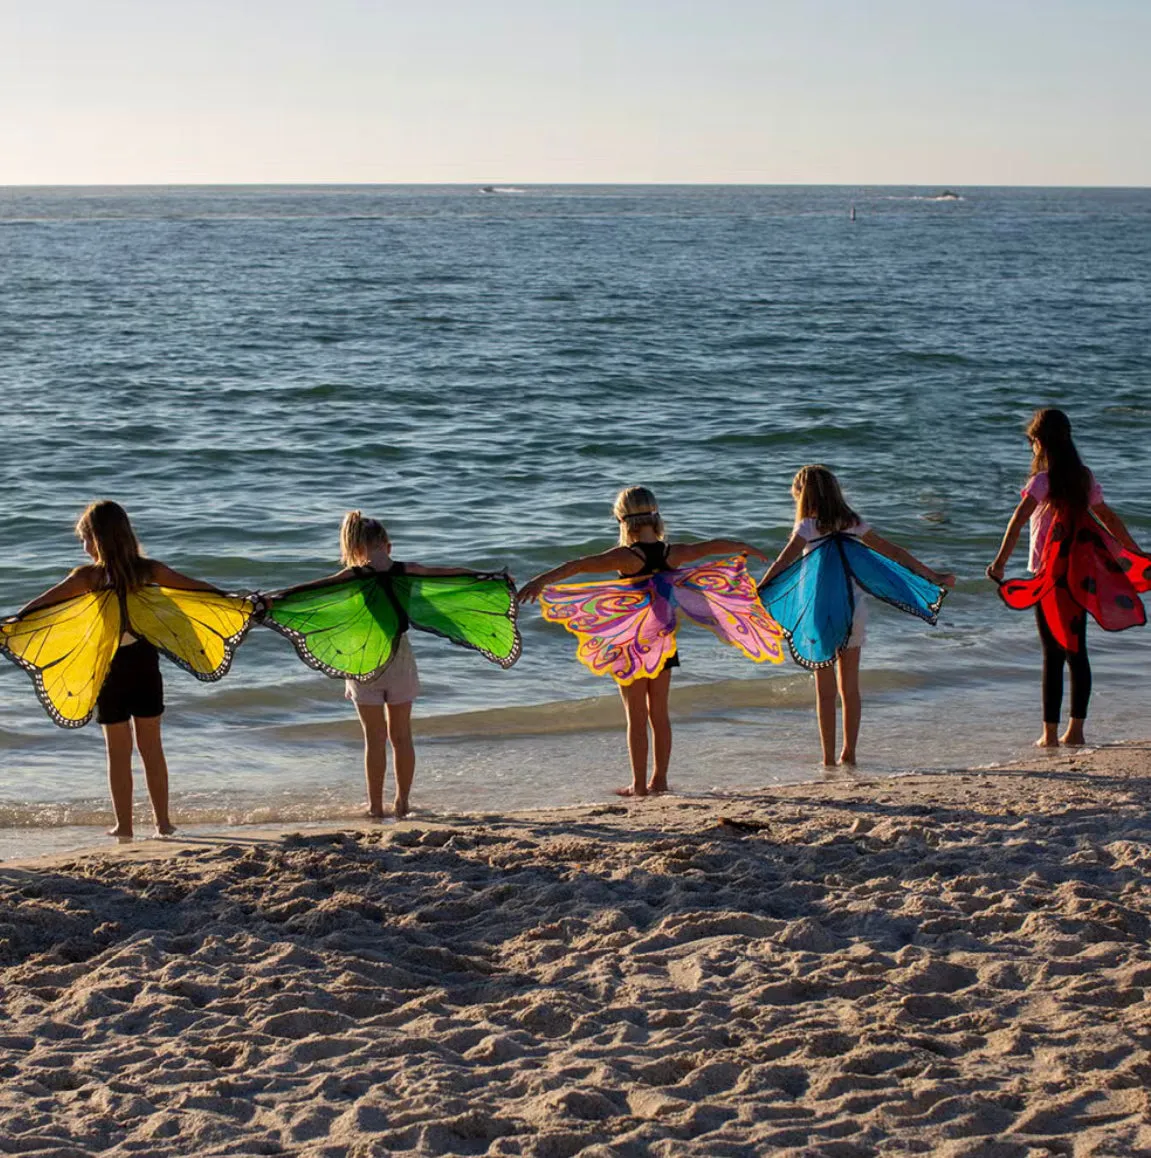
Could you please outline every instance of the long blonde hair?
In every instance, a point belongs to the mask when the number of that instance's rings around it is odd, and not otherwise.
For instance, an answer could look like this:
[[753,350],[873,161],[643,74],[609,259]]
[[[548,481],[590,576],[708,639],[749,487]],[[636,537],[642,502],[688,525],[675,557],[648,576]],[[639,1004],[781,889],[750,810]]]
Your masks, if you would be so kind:
[[341,525],[340,538],[341,561],[345,567],[361,566],[368,562],[372,550],[377,547],[390,545],[386,527],[377,519],[364,517],[361,511],[357,509],[346,513]]
[[641,529],[650,526],[658,539],[662,541],[665,535],[664,525],[655,496],[647,487],[633,486],[624,489],[617,496],[613,505],[613,513],[619,524],[619,545],[627,546],[635,542]]
[[122,594],[137,589],[148,582],[151,576],[151,563],[142,553],[139,543],[126,512],[118,503],[107,499],[90,503],[77,521],[74,531],[87,547],[90,543],[96,564],[102,574],[102,583]]
[[846,502],[839,483],[834,474],[823,464],[813,464],[802,467],[793,478],[792,493],[796,503],[796,522],[809,518],[813,518],[819,531],[825,533],[842,531],[860,522],[858,515]]

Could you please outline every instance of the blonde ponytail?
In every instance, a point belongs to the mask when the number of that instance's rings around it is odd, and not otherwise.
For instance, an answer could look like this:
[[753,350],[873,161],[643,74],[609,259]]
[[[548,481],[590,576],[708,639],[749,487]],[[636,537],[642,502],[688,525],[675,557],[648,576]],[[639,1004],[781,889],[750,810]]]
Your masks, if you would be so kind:
[[619,545],[627,546],[635,542],[641,529],[646,526],[651,527],[659,540],[663,540],[665,533],[664,525],[655,496],[647,487],[633,486],[620,491],[613,505],[613,513],[619,524]]
[[340,538],[341,562],[346,567],[360,566],[367,563],[372,549],[388,543],[388,536],[385,528],[381,522],[373,518],[365,518],[358,509],[346,513],[341,525]]

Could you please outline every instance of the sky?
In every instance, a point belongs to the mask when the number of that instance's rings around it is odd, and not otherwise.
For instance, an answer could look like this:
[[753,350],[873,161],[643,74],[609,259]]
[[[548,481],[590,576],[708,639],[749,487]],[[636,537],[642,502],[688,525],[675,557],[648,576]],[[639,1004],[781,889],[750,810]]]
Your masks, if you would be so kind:
[[554,0],[0,0],[0,184],[369,183],[787,183],[966,185],[1151,185],[1151,0]]

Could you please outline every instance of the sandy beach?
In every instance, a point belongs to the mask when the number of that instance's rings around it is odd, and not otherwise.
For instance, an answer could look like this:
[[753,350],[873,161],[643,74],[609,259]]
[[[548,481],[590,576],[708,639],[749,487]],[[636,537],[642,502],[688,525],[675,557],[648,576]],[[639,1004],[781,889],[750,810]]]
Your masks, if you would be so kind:
[[877,780],[847,777],[730,799],[680,797],[517,816],[419,817],[397,825],[295,835],[237,829],[234,838],[126,846],[0,867],[0,1152],[56,1158],[95,1154],[368,1156],[400,1153],[450,1155],[808,1155],[1079,1156],[1151,1153],[1151,1038],[1150,743],[1041,756],[1022,766]]

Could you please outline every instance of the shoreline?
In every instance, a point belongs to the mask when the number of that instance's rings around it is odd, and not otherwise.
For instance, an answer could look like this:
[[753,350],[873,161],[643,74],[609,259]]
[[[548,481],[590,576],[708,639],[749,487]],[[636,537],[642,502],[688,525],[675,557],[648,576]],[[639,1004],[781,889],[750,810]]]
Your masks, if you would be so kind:
[[[504,810],[464,809],[453,811],[415,808],[410,815],[398,821],[393,818],[371,819],[364,813],[349,816],[226,823],[190,824],[171,836],[138,835],[126,841],[104,835],[104,824],[59,826],[92,829],[93,843],[35,855],[0,858],[0,870],[50,868],[80,860],[138,861],[161,860],[230,845],[276,845],[292,837],[328,837],[343,833],[388,840],[393,833],[413,828],[442,829],[472,825],[562,824],[588,816],[650,811],[652,819],[680,808],[700,808],[723,813],[744,804],[765,808],[800,792],[828,798],[821,802],[828,806],[846,790],[878,790],[882,785],[924,780],[940,788],[960,779],[1039,770],[1051,761],[1111,760],[1111,754],[1148,751],[1148,772],[1151,776],[1151,739],[1114,741],[1080,748],[1061,747],[1026,760],[1018,759],[967,767],[852,771],[814,766],[812,777],[730,790],[671,791],[663,795],[634,799],[606,795],[602,800]],[[9,830],[54,832],[57,826]]]
[[777,1154],[798,1157],[921,1153],[956,1158],[1134,1154],[1151,1149],[1148,989],[1151,985],[1151,742],[1048,754],[1003,767],[788,785],[740,798],[669,797],[501,816],[441,817],[203,844],[153,841],[0,868],[0,1004],[9,1020],[0,1041],[0,1133],[9,1147],[61,1157],[102,1153],[364,1155],[391,1153],[524,1155]]

